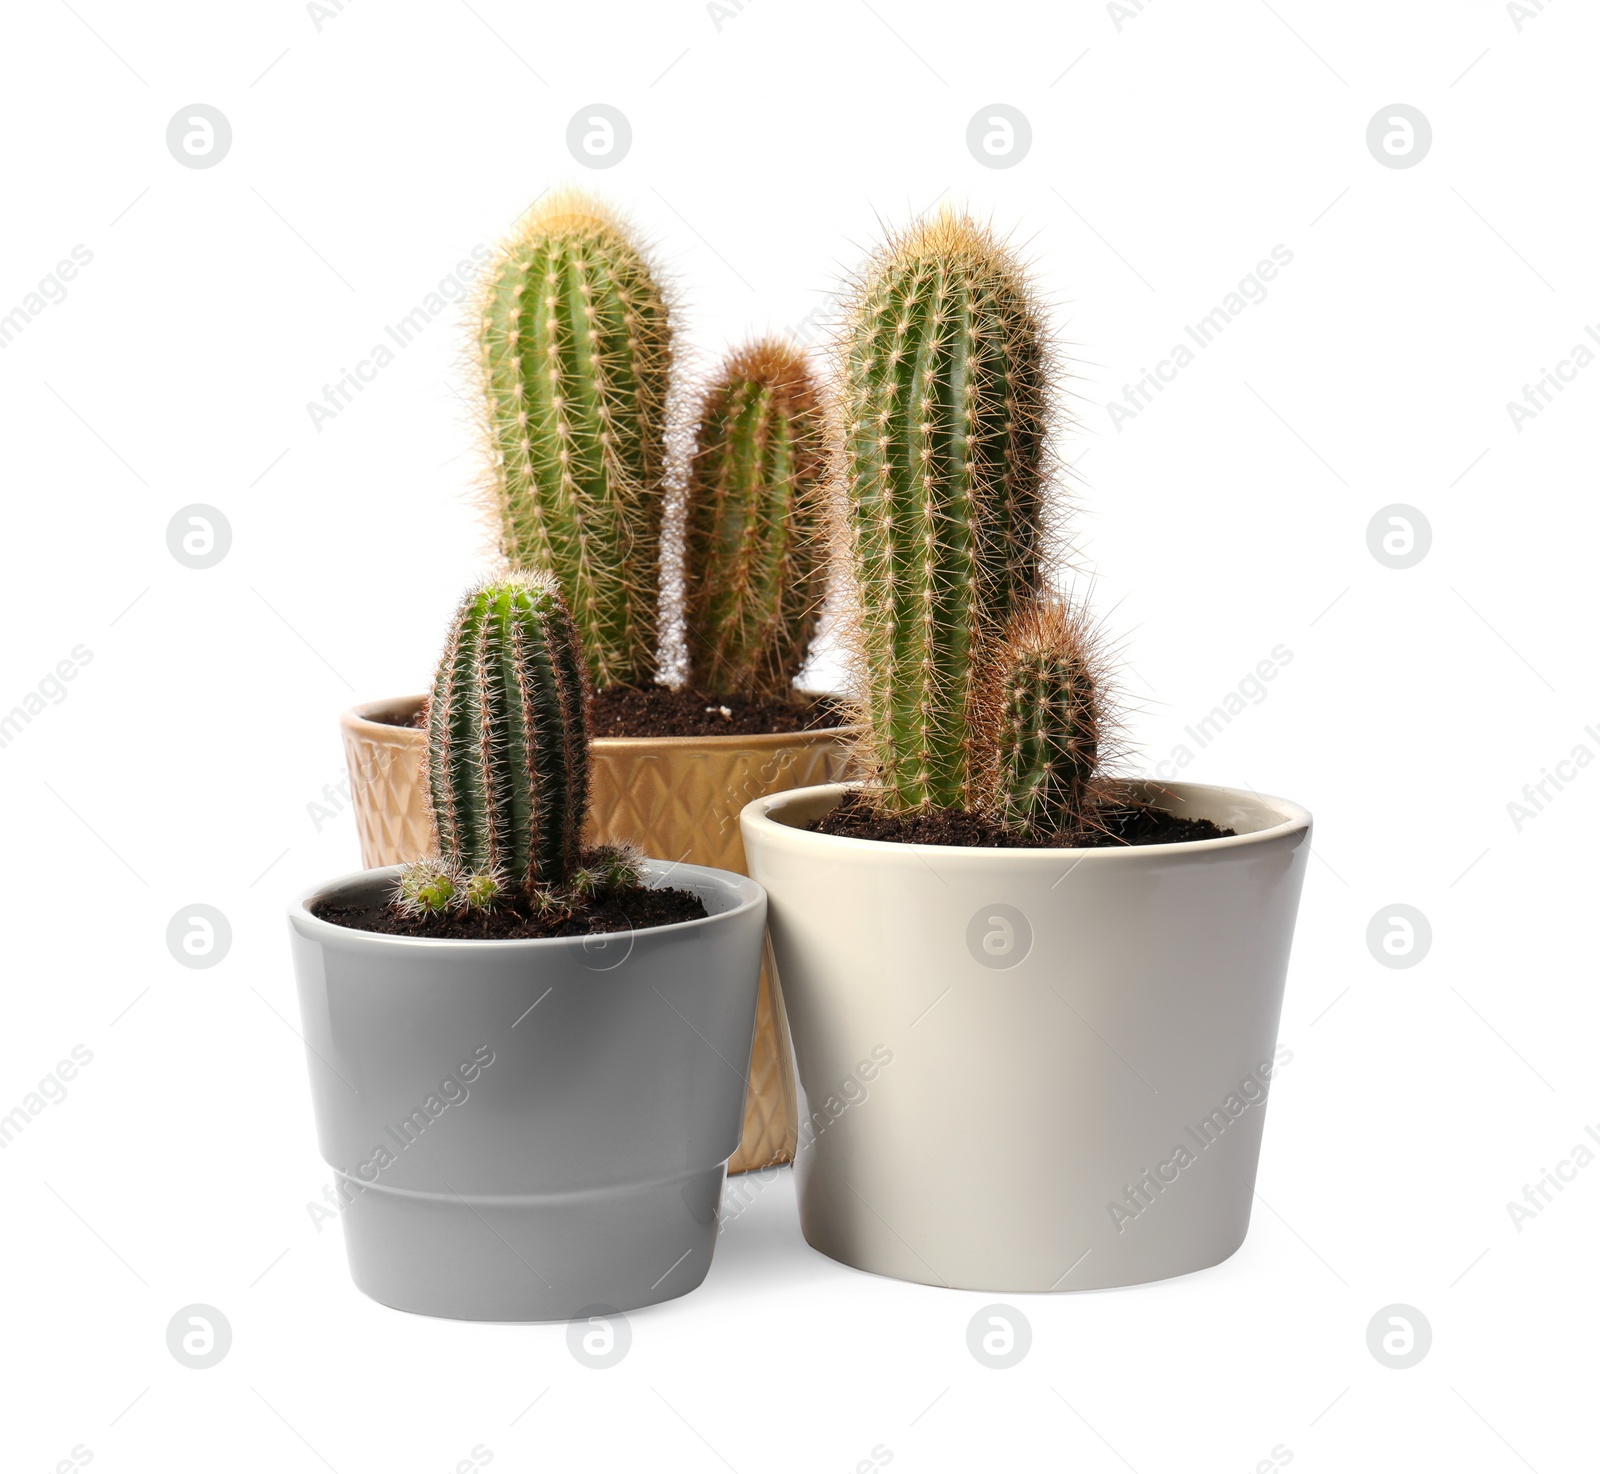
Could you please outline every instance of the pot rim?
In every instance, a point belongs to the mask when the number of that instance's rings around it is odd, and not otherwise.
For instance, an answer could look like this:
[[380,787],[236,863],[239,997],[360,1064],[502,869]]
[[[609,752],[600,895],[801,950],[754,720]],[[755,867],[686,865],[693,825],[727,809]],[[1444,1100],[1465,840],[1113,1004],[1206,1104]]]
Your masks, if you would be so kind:
[[[287,913],[292,929],[307,939],[395,951],[419,948],[439,953],[456,953],[463,959],[523,949],[535,956],[538,950],[581,946],[590,937],[552,937],[497,939],[457,939],[397,936],[339,925],[314,916],[309,908],[314,901],[356,882],[395,879],[403,867],[399,864],[350,872],[302,891],[290,903]],[[595,934],[608,939],[678,935],[728,922],[766,903],[767,893],[755,880],[725,870],[681,862],[645,860],[655,878],[662,879],[678,871],[689,871],[733,893],[739,902],[727,910],[685,921],[625,931]]]
[[1297,834],[1309,835],[1313,815],[1299,804],[1279,797],[1213,784],[1140,778],[1121,780],[1168,792],[1180,789],[1195,798],[1210,793],[1259,803],[1280,813],[1279,822],[1249,833],[1165,844],[1084,848],[1039,846],[1000,849],[974,846],[926,845],[818,833],[781,822],[771,816],[774,809],[826,792],[841,796],[865,787],[860,781],[809,786],[758,797],[741,809],[741,823],[754,831],[777,831],[811,845],[863,847],[907,856],[966,857],[981,865],[987,857],[998,857],[995,863],[1023,864],[1033,857],[1078,856],[1078,863],[1120,863],[1136,857],[1207,855],[1269,843]]
[[[626,737],[602,736],[591,738],[591,745],[614,751],[654,749],[683,750],[690,748],[770,748],[805,745],[816,740],[856,736],[861,729],[855,725],[844,725],[783,733],[731,734],[724,736],[672,736]],[[374,739],[375,734],[386,734],[390,740],[423,742],[423,734],[420,728],[399,726],[374,719],[372,712],[414,702],[419,705],[425,697],[419,695],[378,699],[354,705],[341,714],[340,723],[344,730]]]

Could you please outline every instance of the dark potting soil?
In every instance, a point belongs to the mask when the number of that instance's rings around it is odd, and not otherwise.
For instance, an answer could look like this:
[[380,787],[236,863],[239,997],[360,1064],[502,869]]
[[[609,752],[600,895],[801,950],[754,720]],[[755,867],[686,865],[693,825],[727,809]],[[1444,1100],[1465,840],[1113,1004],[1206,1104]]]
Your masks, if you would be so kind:
[[702,918],[708,914],[699,896],[681,889],[640,887],[593,896],[552,914],[537,914],[521,902],[486,912],[424,916],[407,915],[386,902],[351,904],[316,903],[311,914],[335,925],[388,935],[449,940],[503,940],[583,936],[649,928]]
[[755,735],[798,732],[838,726],[844,718],[832,699],[797,696],[797,700],[708,695],[700,692],[652,686],[643,688],[617,687],[596,692],[591,707],[591,724],[594,737],[649,737]]
[[[790,733],[835,727],[847,719],[842,709],[832,698],[800,695],[793,701],[738,697],[722,697],[652,685],[644,688],[618,687],[596,692],[591,705],[591,729],[594,737],[691,737]],[[412,716],[391,724],[419,728],[426,724],[423,709]]]
[[1089,825],[1078,834],[1059,837],[1047,844],[1020,837],[989,818],[956,810],[904,816],[881,816],[859,795],[850,793],[838,807],[805,827],[812,832],[848,837],[910,844],[997,848],[1090,848],[1168,844],[1225,837],[1235,833],[1205,819],[1184,819],[1149,804],[1104,805],[1095,811]]

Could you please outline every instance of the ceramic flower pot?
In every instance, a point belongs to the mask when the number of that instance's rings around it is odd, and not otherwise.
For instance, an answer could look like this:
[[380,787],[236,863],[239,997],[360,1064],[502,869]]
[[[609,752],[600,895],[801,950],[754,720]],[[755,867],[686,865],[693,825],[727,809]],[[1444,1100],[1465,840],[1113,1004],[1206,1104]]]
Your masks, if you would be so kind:
[[771,954],[793,1037],[806,1110],[796,1162],[803,1233],[816,1249],[856,1268],[911,1281],[998,1292],[1105,1288],[1159,1279],[1214,1265],[1238,1249],[1247,1231],[1285,977],[1310,835],[1310,816],[1295,804],[1219,787],[1137,784],[1141,797],[1237,831],[1234,837],[1161,846],[1079,850],[999,850],[893,844],[809,833],[803,826],[835,807],[846,787],[816,787],[753,800],[741,816],[752,875],[768,890]]
[[[836,780],[844,776],[849,728],[804,733],[700,738],[597,738],[591,743],[591,843],[633,841],[651,855],[743,873],[746,868],[738,816],[745,803],[763,794]],[[341,724],[363,864],[370,867],[400,863],[432,851],[435,844],[421,780],[425,734],[408,724],[423,702],[420,696],[368,703],[344,713]],[[728,1170],[735,1173],[792,1160],[796,1134],[796,1099],[790,1045],[783,1016],[763,980],[741,1145]]]
[[599,1307],[626,1310],[682,1295],[701,1283],[711,1262],[724,1165],[738,1144],[760,973],[765,897],[756,883],[723,871],[651,861],[649,878],[699,893],[709,914],[705,919],[589,938],[454,942],[387,936],[333,925],[310,914],[315,900],[386,896],[398,869],[367,870],[312,891],[290,908],[293,953],[320,1150],[336,1174],[351,1275],[365,1294],[402,1310],[474,1320],[577,1319]]

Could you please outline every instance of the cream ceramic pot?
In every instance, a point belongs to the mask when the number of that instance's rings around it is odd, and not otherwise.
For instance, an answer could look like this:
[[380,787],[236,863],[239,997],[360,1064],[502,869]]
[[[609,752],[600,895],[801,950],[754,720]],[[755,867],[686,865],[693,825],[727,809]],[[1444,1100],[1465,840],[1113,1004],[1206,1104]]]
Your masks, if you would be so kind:
[[1183,816],[1211,818],[1236,836],[1194,843],[1084,850],[1004,850],[902,845],[815,834],[802,827],[833,808],[847,789],[835,783],[756,799],[741,815],[751,875],[768,890],[771,957],[791,1028],[804,1100],[796,1162],[803,1234],[816,1249],[851,1266],[904,1280],[986,1291],[1051,1291],[1131,1285],[1204,1268],[1231,1256],[1246,1235],[1297,905],[1309,849],[1310,814],[1290,802],[1229,789],[1176,783],[1138,786],[1142,795]]

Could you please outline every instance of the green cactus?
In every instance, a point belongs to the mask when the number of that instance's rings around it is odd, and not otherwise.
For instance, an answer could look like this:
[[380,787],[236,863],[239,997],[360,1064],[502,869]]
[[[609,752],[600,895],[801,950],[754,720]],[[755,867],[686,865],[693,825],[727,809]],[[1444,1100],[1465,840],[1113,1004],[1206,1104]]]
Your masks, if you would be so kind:
[[980,705],[989,734],[984,746],[990,765],[985,783],[987,811],[1015,832],[1044,840],[1074,834],[1083,828],[1092,806],[1094,775],[1103,750],[1100,664],[1093,635],[1078,609],[1049,599],[1020,614],[992,661]]
[[694,686],[710,694],[788,698],[807,652],[826,581],[820,533],[824,433],[816,391],[802,353],[780,340],[766,339],[732,353],[703,397],[688,484],[685,532],[685,618]]
[[[462,897],[457,867],[433,856],[408,863],[403,869],[396,890],[395,900],[402,910],[411,914],[439,913],[453,909],[460,904]],[[492,879],[486,877],[474,877],[474,881]]]
[[656,661],[658,565],[668,401],[673,358],[671,320],[663,292],[630,232],[602,206],[582,195],[562,193],[542,203],[491,263],[480,307],[478,341],[502,551],[513,570],[542,569],[555,574],[578,629],[588,670],[596,686],[649,683]]
[[429,804],[439,839],[440,861],[422,863],[440,870],[414,883],[409,868],[402,880],[402,895],[426,910],[443,910],[461,901],[488,906],[505,890],[523,897],[567,884],[582,860],[580,841],[589,803],[587,681],[575,629],[555,580],[547,574],[517,574],[470,590],[455,614],[428,703],[425,772]]
[[1048,360],[1041,318],[1026,278],[1003,244],[971,219],[947,212],[892,241],[869,266],[848,313],[835,402],[843,550],[856,587],[849,639],[857,669],[859,716],[866,730],[860,758],[875,777],[874,800],[887,813],[979,806],[982,753],[975,727],[974,695],[990,649],[1040,584],[1046,462]]

